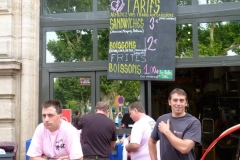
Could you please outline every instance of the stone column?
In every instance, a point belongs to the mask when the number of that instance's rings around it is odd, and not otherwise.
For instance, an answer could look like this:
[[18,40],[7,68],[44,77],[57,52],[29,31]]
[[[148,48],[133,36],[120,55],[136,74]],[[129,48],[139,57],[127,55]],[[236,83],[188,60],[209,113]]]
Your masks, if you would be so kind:
[[13,141],[18,143],[17,160],[25,160],[26,151],[25,150],[25,144],[26,140],[31,138],[38,123],[38,111],[39,73],[39,18],[40,0],[0,0],[0,74],[0,82],[1,86],[0,93],[0,102],[1,106],[0,115],[0,141]]
[[25,143],[27,139],[31,138],[35,130],[36,126],[38,122],[38,111],[39,105],[38,107],[39,101],[38,103],[39,95],[39,32],[40,32],[39,28],[40,0],[20,0],[22,4],[22,23],[21,27],[22,37],[22,45],[21,49],[22,55],[22,66],[21,87],[22,85],[21,94],[21,147],[20,154],[21,159],[25,159]]

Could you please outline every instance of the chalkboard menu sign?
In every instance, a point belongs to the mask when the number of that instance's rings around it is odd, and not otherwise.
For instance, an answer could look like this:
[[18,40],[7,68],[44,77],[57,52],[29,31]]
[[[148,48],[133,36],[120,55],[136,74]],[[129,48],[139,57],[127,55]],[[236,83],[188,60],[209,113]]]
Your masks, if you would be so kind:
[[175,80],[175,64],[176,42],[176,0],[111,0],[110,9],[111,9],[110,16],[110,29],[108,63],[108,79],[144,80],[171,81]]

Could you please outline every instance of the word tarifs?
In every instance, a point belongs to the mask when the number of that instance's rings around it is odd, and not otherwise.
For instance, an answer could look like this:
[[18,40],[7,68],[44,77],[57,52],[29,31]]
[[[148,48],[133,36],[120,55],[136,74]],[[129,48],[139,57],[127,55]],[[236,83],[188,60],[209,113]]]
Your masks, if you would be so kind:
[[127,64],[113,63],[109,63],[108,71],[111,72],[116,73],[120,73],[135,74],[139,74],[139,76],[142,72],[141,66],[138,64]]
[[[127,12],[139,13],[150,14],[154,13],[155,14],[159,13],[160,9],[160,1],[162,0],[135,0],[134,1],[134,3],[133,3],[130,2],[134,0],[131,0],[128,0],[128,3]],[[134,5],[132,7],[131,3],[132,4]]]
[[109,45],[109,49],[136,49],[136,41],[117,41],[113,42],[110,42]]
[[110,30],[119,29],[134,29],[138,28],[139,29],[143,29],[144,27],[144,19],[142,18],[110,18]]

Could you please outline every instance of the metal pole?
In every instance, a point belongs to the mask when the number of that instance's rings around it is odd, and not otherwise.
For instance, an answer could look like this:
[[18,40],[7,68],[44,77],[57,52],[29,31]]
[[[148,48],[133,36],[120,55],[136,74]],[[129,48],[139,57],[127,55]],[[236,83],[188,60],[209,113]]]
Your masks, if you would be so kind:
[[239,156],[240,144],[240,138],[239,136],[238,146],[236,154],[236,160],[239,160]]

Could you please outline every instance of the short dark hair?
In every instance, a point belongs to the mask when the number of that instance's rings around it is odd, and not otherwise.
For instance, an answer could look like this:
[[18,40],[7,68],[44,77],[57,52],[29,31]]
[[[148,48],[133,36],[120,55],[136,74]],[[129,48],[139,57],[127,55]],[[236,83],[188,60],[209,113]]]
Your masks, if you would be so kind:
[[103,101],[99,101],[96,105],[95,109],[98,110],[100,110],[106,112],[109,108],[109,107],[108,103],[107,103]]
[[62,112],[62,110],[63,106],[61,102],[57,100],[49,100],[45,101],[42,105],[42,108],[54,107],[56,110],[57,114],[61,114]]
[[180,95],[184,95],[186,98],[186,100],[188,100],[186,92],[182,89],[180,88],[176,88],[172,90],[169,95],[168,99],[171,100],[171,99],[172,94],[175,94],[176,93]]
[[78,115],[79,114],[79,110],[75,110],[75,115]]
[[144,113],[145,113],[145,111],[144,107],[141,102],[137,101],[133,103],[129,106],[130,111],[131,109],[132,111],[135,107],[139,112]]

